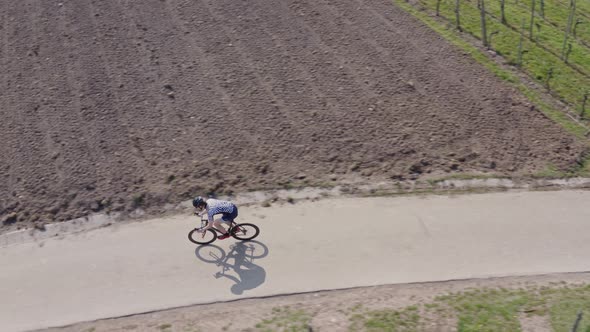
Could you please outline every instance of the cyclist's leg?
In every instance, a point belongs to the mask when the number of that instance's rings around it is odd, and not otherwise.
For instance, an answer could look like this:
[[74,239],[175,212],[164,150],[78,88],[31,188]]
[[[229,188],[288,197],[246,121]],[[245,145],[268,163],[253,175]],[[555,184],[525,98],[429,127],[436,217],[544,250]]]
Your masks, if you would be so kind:
[[220,234],[225,234],[228,232],[222,225],[223,222],[224,224],[224,220],[221,218],[214,220],[213,225],[214,228],[220,232],[222,233]]
[[[223,213],[221,217],[221,218],[215,220],[213,224],[214,227],[225,235],[229,233],[229,230],[232,224],[232,223],[237,216],[237,209],[238,208],[234,209],[233,213]],[[227,230],[220,224],[225,223],[227,224]]]

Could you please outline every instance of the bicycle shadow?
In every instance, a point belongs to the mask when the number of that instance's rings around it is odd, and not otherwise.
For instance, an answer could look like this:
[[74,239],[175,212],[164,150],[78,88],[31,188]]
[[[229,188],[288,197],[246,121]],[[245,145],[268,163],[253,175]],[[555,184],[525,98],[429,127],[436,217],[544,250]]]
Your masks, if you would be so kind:
[[[231,245],[229,253],[226,253],[221,247],[214,245],[206,245],[200,246],[195,249],[195,254],[198,259],[204,262],[215,264],[222,267],[222,271],[214,274],[215,279],[225,277],[235,282],[231,287],[231,292],[236,295],[240,295],[245,291],[253,289],[258,287],[264,283],[266,279],[266,272],[264,268],[259,265],[254,263],[254,260],[262,259],[268,255],[269,251],[268,247],[260,241],[249,241],[245,242],[238,242]],[[227,261],[234,261],[232,264]]]

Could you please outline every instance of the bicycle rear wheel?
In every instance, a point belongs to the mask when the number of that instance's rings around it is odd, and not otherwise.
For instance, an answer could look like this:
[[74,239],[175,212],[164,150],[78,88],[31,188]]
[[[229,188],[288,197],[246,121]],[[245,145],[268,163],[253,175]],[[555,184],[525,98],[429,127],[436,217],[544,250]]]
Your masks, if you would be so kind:
[[211,243],[215,241],[217,237],[216,233],[212,230],[210,229],[203,233],[198,232],[198,229],[193,229],[192,231],[188,233],[188,237],[191,242],[202,245]]
[[251,240],[255,238],[259,235],[260,231],[257,225],[246,223],[241,223],[243,224],[238,224],[234,226],[231,230],[231,236],[236,239],[246,241]]

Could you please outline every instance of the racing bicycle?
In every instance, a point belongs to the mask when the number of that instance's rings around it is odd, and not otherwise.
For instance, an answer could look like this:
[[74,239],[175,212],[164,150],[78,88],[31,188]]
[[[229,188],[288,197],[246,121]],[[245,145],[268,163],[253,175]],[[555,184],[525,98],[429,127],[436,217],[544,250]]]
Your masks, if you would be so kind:
[[[201,226],[192,230],[187,234],[190,241],[196,244],[203,245],[209,244],[215,241],[221,233],[216,228],[211,228],[203,232],[202,230],[208,225],[208,220],[201,216]],[[232,221],[228,230],[230,236],[238,240],[247,241],[254,239],[259,235],[260,231],[259,227],[250,223],[241,223],[239,224],[234,221]],[[200,215],[195,213],[196,215]]]

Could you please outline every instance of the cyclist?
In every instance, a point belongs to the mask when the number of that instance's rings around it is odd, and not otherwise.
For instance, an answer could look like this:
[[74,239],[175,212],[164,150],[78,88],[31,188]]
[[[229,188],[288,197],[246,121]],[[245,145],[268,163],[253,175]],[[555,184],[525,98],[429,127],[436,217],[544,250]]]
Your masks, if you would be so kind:
[[[207,213],[208,221],[208,225],[200,231],[204,232],[212,227],[213,227],[223,235],[217,237],[220,241],[229,237],[229,232],[221,225],[224,222],[231,226],[231,222],[238,216],[238,209],[236,205],[228,201],[213,199],[205,199],[199,196],[194,198],[192,204],[197,210],[195,214],[200,215]],[[221,218],[214,220],[214,216],[221,213]]]

